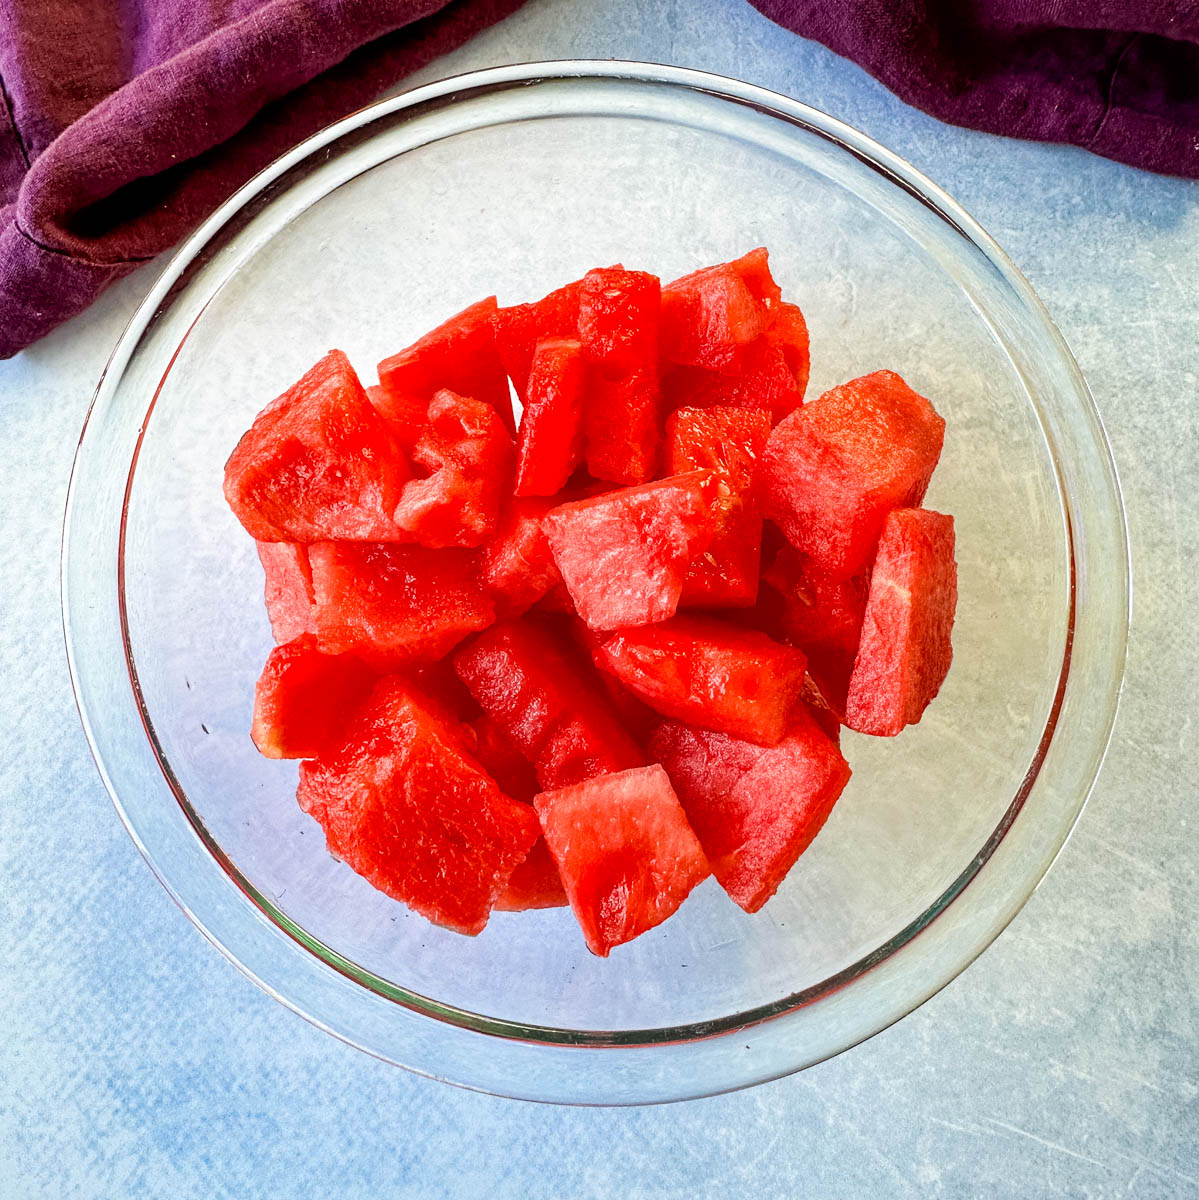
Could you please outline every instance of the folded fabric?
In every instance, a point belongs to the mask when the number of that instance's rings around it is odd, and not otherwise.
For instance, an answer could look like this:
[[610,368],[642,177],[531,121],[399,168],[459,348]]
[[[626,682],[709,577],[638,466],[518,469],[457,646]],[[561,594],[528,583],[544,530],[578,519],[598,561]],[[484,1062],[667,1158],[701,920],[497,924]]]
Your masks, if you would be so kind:
[[131,6],[126,0],[21,0],[7,6],[0,27],[0,357],[9,357],[91,303],[108,284],[175,243],[242,183],[298,141],[372,99],[388,86],[520,6],[521,0],[163,0]]
[[[12,0],[0,24],[0,357],[8,357],[91,303],[107,284],[174,244],[242,183],[288,148],[518,7],[523,0],[145,0]],[[858,62],[907,101],[942,119],[998,133],[1074,144],[1149,169],[1199,177],[1199,2],[1192,0],[752,0],[771,19]]]
[[1199,0],[751,0],[768,18],[857,62],[904,100],[945,121],[1000,134],[1079,145],[1098,154],[1158,172],[1199,178]]

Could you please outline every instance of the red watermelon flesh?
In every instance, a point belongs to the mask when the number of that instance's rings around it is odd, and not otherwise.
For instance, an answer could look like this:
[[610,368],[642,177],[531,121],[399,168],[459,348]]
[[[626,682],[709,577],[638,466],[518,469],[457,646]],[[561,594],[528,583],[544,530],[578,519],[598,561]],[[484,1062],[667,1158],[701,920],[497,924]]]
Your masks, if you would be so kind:
[[829,705],[819,687],[810,674],[805,677],[801,698],[809,714],[821,730],[839,747],[841,734],[841,723],[839,715]]
[[445,388],[488,405],[498,414],[511,435],[516,433],[507,378],[495,346],[493,320],[498,308],[493,295],[456,314],[405,349],[383,360],[378,367],[381,395],[374,400],[381,414],[409,428],[418,429],[424,422],[429,403],[435,393]]
[[847,579],[870,565],[885,518],[892,509],[920,504],[941,451],[945,423],[928,402],[891,371],[879,371],[835,388],[797,410],[777,426],[767,446],[759,478],[764,514],[777,522],[794,546],[823,574],[832,579]]
[[315,596],[306,546],[298,543],[257,541],[256,547],[265,575],[265,604],[275,641],[281,644],[292,640],[301,634],[315,631]]
[[376,413],[344,353],[334,350],[317,363],[304,377],[264,409],[238,443],[225,468],[223,494],[249,535],[260,541],[312,542],[327,539],[371,541],[403,540],[406,535],[393,523],[392,512],[411,471],[407,458],[384,419]]
[[515,616],[521,614],[560,584],[561,577],[555,564],[543,526],[543,521],[554,501],[533,497],[514,499],[502,513],[496,531],[481,549],[483,579],[495,602],[498,615]]
[[494,619],[494,605],[481,586],[476,556],[463,550],[432,550],[417,546],[329,542],[313,544],[309,550],[316,600],[316,629],[321,649],[328,653],[356,652],[382,669],[437,660],[469,633],[487,627]]
[[503,794],[493,780],[463,751],[441,721],[410,694],[400,678],[384,678],[351,724],[343,744],[336,752],[301,764],[298,797],[301,807],[318,821],[325,832],[329,850],[378,889],[403,902],[433,922],[467,934],[479,934],[514,871],[539,837],[534,810]]
[[764,326],[761,306],[732,264],[725,263],[702,269],[674,281],[662,288],[660,349],[663,362],[719,370],[735,369],[746,346],[760,335]]
[[676,366],[667,371],[662,380],[663,407],[668,411],[683,407],[709,408],[714,406],[769,410],[773,423],[782,420],[802,403],[803,393],[781,349],[761,337],[745,347],[735,371],[723,372],[688,366]]
[[549,850],[559,868],[569,901],[591,952],[605,958],[613,947],[627,942],[661,923],[676,911],[688,894],[710,873],[707,861],[662,767],[656,764],[594,778],[579,784],[541,793],[534,802]]
[[568,900],[559,870],[543,838],[538,838],[527,856],[514,870],[503,893],[496,899],[495,911],[522,911],[566,907]]
[[562,489],[582,460],[584,395],[586,375],[582,343],[571,338],[545,338],[538,341],[533,355],[520,427],[517,455],[515,494],[519,496],[552,496]]
[[491,717],[485,713],[473,721],[475,740],[474,755],[506,795],[530,804],[540,788],[535,772],[531,764],[501,726]]
[[676,611],[690,563],[707,548],[716,530],[709,506],[714,477],[712,472],[695,471],[580,501],[559,506],[547,515],[544,524],[555,560],[578,614],[594,629],[613,629],[665,620]]
[[857,659],[849,686],[845,724],[859,732],[892,737],[905,726],[919,721],[927,705],[937,694],[952,662],[951,636],[957,599],[954,518],[925,509],[894,510],[886,520],[873,569]]
[[594,369],[589,372],[584,412],[585,456],[588,472],[597,479],[628,485],[639,484],[653,478],[657,470],[662,435],[661,398],[657,369],[653,368],[612,375]]
[[555,290],[536,302],[498,308],[492,320],[496,351],[523,404],[525,402],[527,382],[537,341],[547,338],[577,337],[581,279]]
[[653,370],[658,360],[659,322],[661,286],[658,278],[650,273],[614,267],[591,270],[583,279],[579,297],[578,332],[589,363],[611,373]]
[[260,753],[269,758],[312,758],[337,748],[351,718],[370,693],[378,677],[362,660],[352,655],[333,656],[320,653],[314,635],[306,633],[272,649],[256,685],[251,736]]
[[757,247],[729,264],[742,280],[764,310],[770,310],[781,301],[782,291],[774,279],[769,266],[769,253],[765,247]]
[[453,660],[455,670],[483,709],[534,766],[542,788],[562,787],[601,774],[643,764],[645,757],[604,698],[592,665],[575,656],[547,631],[517,619],[494,626],[457,651]]
[[852,773],[837,747],[818,726],[804,705],[798,705],[785,738],[775,746],[765,749],[721,735],[669,722],[660,727],[652,743],[653,752],[663,764],[718,881],[733,900],[747,912],[756,912],[767,902],[823,826]]
[[657,625],[615,633],[601,640],[600,659],[634,694],[662,714],[768,746],[780,741],[786,731],[788,718],[802,689],[806,666],[803,652],[772,640],[766,634],[709,618],[681,617]]
[[[772,310],[763,337],[766,344],[781,354],[793,378],[798,399],[790,408],[797,407],[806,392],[810,371],[810,350],[809,333],[805,319],[799,307],[794,304],[781,302]],[[779,405],[773,404],[776,420],[788,414],[779,411]]]
[[694,468],[711,468],[720,472],[720,483],[712,489],[714,534],[706,551],[692,562],[685,580],[680,603],[684,607],[752,606],[757,598],[762,519],[751,489],[757,463],[771,431],[770,414],[762,410],[716,408],[708,409],[679,409],[667,423],[668,471],[678,474]]
[[396,524],[420,544],[432,548],[478,546],[495,532],[502,499],[510,490],[513,466],[513,443],[495,411],[488,404],[444,390],[435,394],[428,407],[428,425],[413,450],[413,460],[429,472],[428,477],[407,482],[393,516]]
[[843,717],[849,682],[857,654],[869,585],[869,571],[844,580],[828,579],[788,544],[774,556],[770,569],[768,585],[776,589],[782,597],[781,626],[786,639],[803,650],[808,659],[808,670],[831,708]]

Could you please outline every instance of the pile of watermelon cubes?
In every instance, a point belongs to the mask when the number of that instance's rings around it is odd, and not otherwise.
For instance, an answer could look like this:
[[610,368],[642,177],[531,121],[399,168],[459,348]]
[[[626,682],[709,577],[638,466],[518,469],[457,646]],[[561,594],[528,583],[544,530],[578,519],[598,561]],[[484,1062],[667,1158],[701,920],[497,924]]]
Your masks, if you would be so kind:
[[949,670],[956,589],[953,518],[920,507],[943,444],[944,422],[930,403],[889,370],[854,379],[804,404],[809,362],[808,329],[798,306],[783,300],[763,248],[664,285],[653,274],[616,267],[597,269],[535,302],[499,308],[493,296],[468,308],[378,366],[378,385],[364,387],[344,354],[334,350],[260,413],[227,462],[226,500],[259,547],[275,646],[256,685],[252,737],[264,756],[301,759],[298,803],[322,826],[330,852],[376,887],[442,927],[478,935],[493,912],[570,905],[591,951],[602,956],[666,920],[709,873],[747,913],[762,908],[818,833],[850,778],[839,730],[891,737],[919,719]]

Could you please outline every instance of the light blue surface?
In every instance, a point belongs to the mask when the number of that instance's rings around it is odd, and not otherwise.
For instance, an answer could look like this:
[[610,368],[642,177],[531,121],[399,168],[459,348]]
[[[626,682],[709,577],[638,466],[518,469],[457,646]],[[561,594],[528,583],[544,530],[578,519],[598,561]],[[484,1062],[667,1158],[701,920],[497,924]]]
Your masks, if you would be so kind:
[[981,221],[1032,279],[1081,362],[1108,428],[1126,491],[1137,592],[1124,702],[1107,766],[1079,826],[1053,872],[1012,926],[973,968],[909,1019],[852,1052],[791,1079],[728,1097],[646,1110],[562,1110],[498,1100],[423,1081],[341,1045],[261,994],[204,941],[158,886],[121,827],[93,767],[74,711],[62,648],[57,571],[61,512],[78,425],[109,350],[153,274],[144,271],[110,292],[93,310],[0,369],[6,445],[0,500],[7,552],[0,561],[0,1013],[8,1027],[0,1049],[0,1197],[119,1196],[663,1197],[1072,1196],[1149,1198],[1199,1195],[1199,838],[1199,592],[1195,565],[1199,550],[1199,186],[1140,173],[1071,149],[1024,144],[946,127],[904,106],[855,67],[772,26],[739,0],[537,0],[418,79],[504,62],[569,56],[645,58],[727,73],[787,93],[860,127],[929,173]]

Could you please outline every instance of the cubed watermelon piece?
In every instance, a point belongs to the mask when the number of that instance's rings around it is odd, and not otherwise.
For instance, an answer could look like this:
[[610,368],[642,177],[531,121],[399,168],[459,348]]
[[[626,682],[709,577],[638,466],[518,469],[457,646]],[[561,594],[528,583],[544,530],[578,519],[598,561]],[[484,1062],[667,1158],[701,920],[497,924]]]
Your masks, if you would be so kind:
[[494,410],[488,404],[444,390],[435,394],[428,406],[428,424],[413,450],[413,461],[430,472],[426,478],[412,480],[405,485],[394,515],[395,523],[424,547],[478,546],[495,532],[502,500],[511,488],[514,453],[512,440]]
[[774,279],[769,266],[769,253],[765,247],[757,247],[729,264],[736,272],[765,311],[770,310],[781,301],[781,289]]
[[667,463],[670,474],[680,474],[697,469],[713,469],[721,471],[738,492],[748,491],[752,486],[758,464],[771,433],[770,414],[765,410],[733,407],[683,408],[673,413],[667,424]]
[[601,774],[643,764],[645,756],[605,701],[592,665],[573,655],[548,632],[517,619],[494,626],[458,650],[453,659],[455,669],[479,704],[535,767],[542,788],[562,787]]
[[431,550],[416,546],[328,542],[311,545],[309,552],[316,602],[316,629],[321,649],[328,653],[356,652],[384,669],[439,658],[469,633],[484,628],[494,620],[494,605],[481,586],[476,556],[463,550]]
[[434,394],[444,388],[487,404],[497,413],[511,434],[516,434],[507,376],[495,346],[493,320],[498,308],[493,295],[456,314],[405,349],[383,360],[378,367],[381,395],[372,398],[382,415],[416,431],[424,424],[426,411]]
[[541,793],[534,802],[551,855],[557,864],[570,904],[592,953],[605,958],[613,947],[629,941],[671,917],[694,887],[709,875],[709,868],[697,838],[689,826],[665,771],[657,764],[595,778],[579,784]]
[[928,400],[916,393],[894,372],[879,371],[835,388],[797,410],[775,428],[763,457],[759,480],[764,514],[777,522],[792,543],[826,577],[845,580],[870,565],[884,521],[892,509],[920,504],[941,451],[945,424]]
[[484,582],[495,601],[497,612],[502,617],[520,615],[553,589],[560,586],[561,578],[554,560],[543,525],[544,518],[555,502],[550,500],[532,497],[512,500],[503,511],[495,533],[481,548],[481,560]]
[[498,309],[492,320],[496,351],[523,404],[527,395],[527,382],[537,341],[547,338],[576,338],[578,330],[579,298],[583,280],[577,280],[553,291],[538,301]]
[[614,633],[601,640],[598,660],[641,699],[662,714],[764,745],[773,745],[784,736],[789,716],[802,689],[806,663],[802,651],[774,641],[765,634],[710,618],[680,617],[657,625]]
[[780,348],[769,343],[764,336],[746,346],[734,372],[723,372],[688,366],[676,366],[667,371],[662,380],[663,408],[669,412],[682,407],[708,408],[713,406],[769,410],[773,423],[782,420],[802,403],[803,393]]
[[667,424],[668,470],[675,474],[698,468],[716,469],[721,479],[713,489],[712,517],[716,528],[707,550],[692,562],[686,577],[680,603],[684,607],[749,607],[757,601],[762,518],[751,488],[757,465],[771,430],[770,413],[760,410],[728,408],[681,409],[673,413]]
[[724,263],[693,272],[663,287],[661,295],[661,355],[664,362],[720,370],[735,368],[746,346],[762,334],[764,323],[760,304],[732,264]]
[[327,655],[320,652],[314,635],[307,633],[272,649],[256,685],[251,736],[260,753],[269,758],[312,758],[331,751],[339,747],[348,723],[367,698],[379,676],[355,655]]
[[[484,715],[473,722],[476,738],[475,756],[507,796],[530,804],[540,789],[534,768],[499,725],[490,716]],[[566,906],[567,902],[560,876],[543,838],[539,837],[525,859],[516,867],[504,891],[497,899],[494,906],[497,911],[518,911]]]
[[577,612],[594,629],[611,629],[666,620],[676,611],[689,565],[709,546],[716,528],[709,508],[715,477],[713,472],[696,471],[558,506],[543,521],[554,557]]
[[588,362],[606,373],[620,373],[653,370],[658,360],[659,324],[661,288],[659,279],[650,273],[619,268],[598,268],[587,273],[582,282],[579,297],[578,331]]
[[765,342],[781,354],[792,375],[798,399],[785,413],[778,410],[782,406],[778,402],[771,404],[778,421],[802,401],[808,384],[810,371],[810,350],[809,333],[805,318],[797,305],[783,302],[778,304],[771,312],[763,336]]
[[572,338],[544,338],[537,343],[532,359],[518,441],[515,494],[519,496],[553,496],[562,489],[582,460],[584,396],[586,374],[582,343]]
[[544,838],[538,838],[527,856],[514,870],[503,893],[497,899],[494,906],[496,911],[521,911],[565,907],[568,900],[557,865],[550,853]]
[[539,837],[534,809],[503,794],[493,780],[462,749],[440,719],[414,698],[397,676],[383,679],[351,725],[338,751],[301,764],[298,797],[301,807],[322,825],[330,851],[376,887],[437,924],[471,935],[480,933],[513,872]]
[[804,705],[797,705],[785,738],[768,749],[719,734],[666,721],[651,740],[651,751],[669,774],[689,822],[698,837],[718,881],[733,900],[747,912],[756,912],[771,898],[792,867],[820,831],[851,775],[850,769],[835,743],[822,731]]
[[345,354],[334,349],[315,365],[303,378],[259,413],[224,467],[224,495],[235,515],[252,537],[260,541],[310,542],[328,539],[371,541],[405,540],[406,535],[391,519],[402,488],[412,474],[408,460],[385,420],[376,413]]
[[859,649],[848,691],[845,724],[859,732],[892,737],[907,725],[918,722],[930,701],[936,696],[952,662],[951,635],[958,595],[953,517],[922,508],[891,511],[886,521],[872,572]]
[[588,471],[595,478],[632,486],[652,479],[657,470],[662,436],[661,398],[657,372],[655,368],[612,375],[594,369],[589,372],[584,412],[585,456]]
[[257,541],[256,547],[265,575],[265,604],[275,641],[280,644],[290,641],[303,633],[315,631],[315,596],[306,545],[298,543]]
[[775,555],[769,571],[768,586],[775,588],[782,597],[781,626],[785,639],[803,650],[808,660],[808,670],[831,708],[843,718],[850,677],[857,654],[870,580],[869,570],[848,579],[829,579],[788,544]]

